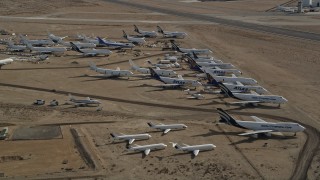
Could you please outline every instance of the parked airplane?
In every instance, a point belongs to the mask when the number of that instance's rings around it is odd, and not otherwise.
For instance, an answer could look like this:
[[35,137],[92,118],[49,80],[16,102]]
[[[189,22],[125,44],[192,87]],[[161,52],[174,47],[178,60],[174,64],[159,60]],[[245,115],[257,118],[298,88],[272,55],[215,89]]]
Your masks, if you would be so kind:
[[92,99],[89,97],[88,97],[84,99],[75,99],[71,94],[67,95],[69,96],[69,101],[75,105],[76,107],[83,106],[96,105],[100,106],[98,105],[101,104],[98,100]]
[[212,150],[217,147],[216,146],[212,144],[193,145],[192,146],[185,144],[180,145],[177,143],[170,142],[174,148],[177,148],[175,149],[187,152],[192,152],[194,156],[197,156],[198,155],[200,151],[208,151]]
[[213,57],[209,57],[205,56],[200,57],[193,52],[192,54],[186,54],[186,56],[188,56],[194,60],[194,61],[199,62],[209,62],[214,61],[216,63],[223,63],[222,60],[217,59]]
[[170,64],[172,63],[168,64],[160,64],[162,63],[158,64],[160,63],[156,64],[153,63],[149,60],[146,61],[150,64],[150,65],[154,67],[165,68],[179,68],[180,66],[180,64],[176,62],[177,63]]
[[288,12],[292,12],[293,13],[298,11],[298,7],[287,7],[279,5],[278,7],[277,5],[277,10],[279,11]]
[[64,47],[33,47],[29,42],[25,42],[28,49],[30,49],[32,51],[39,52],[37,53],[49,54],[49,53],[61,55],[66,51],[68,50]]
[[[160,76],[168,77],[172,77],[177,76],[177,73],[175,71],[171,70],[167,70],[161,69],[158,67],[153,70]],[[129,60],[129,61],[131,68],[132,69],[139,72],[143,74],[151,74],[149,68],[142,68],[138,66],[131,60]]]
[[97,37],[99,44],[100,45],[116,49],[130,48],[132,49],[134,47],[136,46],[132,43],[123,43],[110,41],[106,41],[102,39],[99,37]]
[[138,33],[142,36],[145,37],[149,37],[153,38],[158,36],[158,34],[154,31],[147,31],[139,30],[139,29],[135,24],[134,26],[134,31]]
[[164,35],[163,36],[163,37],[168,38],[185,38],[187,35],[187,33],[183,32],[176,32],[178,31],[173,32],[167,31],[163,31],[161,27],[159,26],[157,26],[158,32]]
[[1,70],[2,66],[9,64],[13,62],[13,59],[11,58],[5,58],[7,59],[0,60],[0,68]]
[[165,54],[164,59],[164,60],[168,60],[172,63],[174,63],[178,61],[178,58],[175,56],[170,56],[169,54]]
[[54,43],[58,43],[60,41],[64,41],[62,40],[68,36],[62,37],[56,36],[53,34],[48,32],[48,36],[50,40],[51,39]]
[[190,86],[195,88],[202,85],[199,81],[186,79],[182,79],[184,78],[180,75],[179,74],[177,78],[165,77],[159,76],[152,68],[148,68],[150,69],[151,76],[154,77],[159,80],[165,83],[165,84],[160,85],[156,85],[156,86],[173,88],[186,87]]
[[110,133],[111,137],[112,135],[113,140],[128,141],[128,144],[132,144],[135,140],[146,140],[152,137],[151,135],[147,134],[133,134],[129,135],[120,133],[121,134]]
[[156,150],[161,150],[166,148],[168,146],[162,143],[158,143],[160,144],[156,144],[142,145],[134,145],[127,149],[130,151],[136,151],[143,152],[146,156],[151,152],[149,151]]
[[238,77],[233,74],[232,74],[231,78],[230,76],[217,76],[213,74],[210,72],[207,73],[208,84],[210,84],[214,86],[219,86],[218,82],[229,83],[234,83],[234,84],[239,82],[248,85],[252,85],[257,84],[257,81],[252,78]]
[[98,45],[99,43],[98,39],[92,38],[87,37],[86,35],[81,35],[83,36],[83,40],[81,41],[88,43],[92,43]]
[[251,93],[249,92],[254,91],[259,94],[266,94],[268,91],[264,88],[262,86],[256,85],[255,86],[251,85],[245,85],[240,82],[236,82],[236,84],[224,83],[223,83],[228,89],[234,93]]
[[100,73],[103,74],[103,77],[109,77],[107,78],[116,77],[129,77],[133,75],[133,73],[131,71],[127,70],[120,70],[120,69],[118,66],[116,70],[110,69],[98,68],[94,63],[90,62],[90,69]]
[[212,53],[212,51],[208,49],[194,49],[196,48],[191,49],[181,48],[177,46],[174,42],[174,40],[169,41],[171,42],[172,48],[174,50],[182,53],[186,53],[191,54],[191,53],[200,54],[208,54]]
[[205,99],[205,96],[199,93],[195,93],[191,94],[192,95],[186,98],[190,99],[199,99],[197,100]]
[[201,67],[212,68],[216,68],[216,67],[224,69],[232,69],[236,68],[230,63],[221,63],[219,62],[217,63],[213,61],[206,62],[202,61],[197,62],[191,57],[187,55],[188,61],[190,65],[190,68],[196,70],[204,72],[203,71],[201,68]]
[[211,73],[215,75],[222,76],[224,76],[230,74],[240,75],[243,73],[240,70],[236,69],[222,69],[218,67],[212,68],[204,67],[199,68],[205,73]]
[[187,128],[187,126],[183,124],[163,124],[161,123],[157,125],[152,123],[153,122],[148,122],[150,123],[146,123],[150,126],[149,127],[163,131],[163,134],[167,134],[170,130],[183,130]]
[[81,53],[85,56],[91,56],[104,55],[108,56],[113,53],[111,52],[113,51],[111,51],[107,49],[93,49],[95,48],[91,49],[79,49],[78,45],[77,47],[73,42],[70,42],[71,46],[73,50]]
[[279,104],[279,108],[280,106],[280,104],[286,103],[288,100],[281,96],[273,95],[260,95],[256,93],[244,94],[246,93],[234,93],[227,88],[223,83],[219,82],[219,85],[221,89],[224,93],[230,97],[241,100],[244,100],[239,102],[233,102],[229,104],[251,104],[255,106],[259,103],[272,103]]
[[8,44],[7,49],[10,51],[14,51],[18,52],[26,50],[28,48],[24,45],[13,45],[15,44],[11,41],[7,41]]
[[239,128],[252,130],[251,131],[239,134],[240,135],[242,136],[249,135],[254,137],[257,138],[259,134],[263,134],[270,137],[272,132],[294,132],[294,135],[296,135],[296,132],[301,132],[305,130],[305,127],[297,123],[289,122],[267,122],[255,116],[250,116],[256,121],[243,121],[237,120],[235,119],[226,112],[220,108],[216,108],[220,116],[220,120],[219,122],[234,126]]
[[[97,45],[93,43],[79,42],[73,42],[73,44],[75,44],[79,49],[88,48],[95,48],[96,46]],[[68,47],[72,47],[70,43],[71,42],[66,42],[62,40],[55,43]]]
[[28,43],[34,46],[39,46],[48,45],[52,45],[55,43],[51,41],[53,40],[48,39],[34,40],[30,40],[20,34],[19,36],[21,40],[21,42],[26,45],[28,44],[26,43]]
[[129,41],[135,44],[141,45],[146,43],[146,41],[145,40],[143,36],[143,38],[133,37],[127,35],[123,29],[123,37]]

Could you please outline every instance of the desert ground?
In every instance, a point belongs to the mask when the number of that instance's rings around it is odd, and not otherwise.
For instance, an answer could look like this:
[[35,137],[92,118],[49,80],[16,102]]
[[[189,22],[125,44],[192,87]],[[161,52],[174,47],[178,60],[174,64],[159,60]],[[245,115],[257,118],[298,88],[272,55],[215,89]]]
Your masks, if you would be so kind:
[[[65,39],[71,42],[76,34],[105,37],[117,41],[126,41],[122,36],[122,30],[134,36],[133,24],[138,25],[141,29],[156,30],[156,24],[167,30],[183,31],[188,33],[187,38],[175,40],[183,47],[208,48],[213,51],[213,56],[234,65],[243,72],[243,76],[255,79],[272,94],[281,95],[288,99],[288,103],[280,106],[265,104],[254,107],[228,105],[235,100],[216,94],[205,93],[203,86],[197,89],[206,96],[203,100],[187,99],[188,95],[181,89],[168,90],[151,86],[162,82],[135,72],[131,78],[105,78],[95,77],[97,73],[89,69],[88,62],[93,62],[103,68],[112,68],[131,69],[127,60],[131,59],[140,66],[148,67],[147,59],[153,62],[167,54],[181,56],[177,52],[161,49],[167,46],[169,40],[161,37],[147,39],[147,45],[135,47],[131,50],[122,51],[114,50],[110,56],[84,57],[75,51],[68,51],[62,56],[50,55],[48,60],[37,62],[16,61],[0,69],[0,127],[9,127],[8,137],[0,142],[0,176],[7,179],[215,179],[320,179],[320,169],[319,133],[320,125],[319,91],[320,81],[319,41],[293,37],[227,25],[211,21],[192,18],[193,14],[234,21],[320,34],[319,15],[298,15],[281,13],[267,10],[285,2],[281,0],[252,0],[197,2],[139,0],[129,1],[77,0],[59,0],[53,1],[31,0],[22,2],[18,0],[1,0],[0,5],[0,28],[15,34],[27,34],[29,39],[47,39],[47,32],[60,36],[69,36]],[[257,116],[267,121],[297,122],[307,128],[293,137],[293,133],[274,134],[270,137],[255,138],[237,135],[245,130],[218,123],[219,118],[216,108],[222,108],[239,120],[252,120],[249,116]],[[139,145],[162,143],[169,145],[164,150],[151,152],[148,156],[127,151],[125,142],[113,142],[110,133],[149,133],[153,137],[146,141],[134,141]],[[196,157],[173,148],[169,142],[185,143],[190,145],[211,143],[217,146],[213,151],[202,152]],[[184,123],[189,127],[182,131],[172,131],[165,135],[148,127],[147,122],[160,123]],[[77,107],[66,104],[69,92],[77,98],[91,97],[102,102],[101,107]],[[182,67],[173,69],[185,78],[196,79],[196,72],[191,70],[186,62],[181,61]],[[0,59],[12,57],[30,58],[31,53],[9,53],[4,45],[0,45]],[[37,99],[45,99],[46,105],[41,106],[31,105]],[[60,102],[59,106],[52,107],[46,104],[54,99]],[[187,13],[188,18],[172,13],[172,11]],[[0,35],[1,41],[13,36]]]

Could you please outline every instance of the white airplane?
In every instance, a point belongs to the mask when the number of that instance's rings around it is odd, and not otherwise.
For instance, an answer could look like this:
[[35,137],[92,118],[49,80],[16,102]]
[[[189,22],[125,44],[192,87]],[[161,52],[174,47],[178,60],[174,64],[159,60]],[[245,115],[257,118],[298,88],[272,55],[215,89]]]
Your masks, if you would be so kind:
[[[73,44],[75,44],[79,49],[86,48],[95,48],[96,46],[97,45],[93,43],[77,42],[73,42]],[[70,43],[71,42],[66,42],[62,40],[55,43],[68,47],[72,47]]]
[[142,36],[144,37],[148,37],[153,38],[158,36],[157,32],[153,31],[147,31],[139,30],[139,29],[135,24],[134,26],[134,31],[138,33]]
[[54,43],[58,43],[60,41],[64,41],[62,40],[68,36],[62,37],[56,36],[53,34],[48,32],[48,36],[50,40],[51,39]]
[[202,72],[204,71],[200,68],[208,68],[206,69],[214,68],[228,69],[232,69],[236,68],[230,63],[217,62],[211,61],[207,62],[203,61],[196,62],[193,58],[187,55],[188,61],[190,65],[190,68],[198,71],[202,71]]
[[69,101],[75,105],[77,107],[82,106],[97,105],[99,106],[100,103],[101,105],[100,101],[93,99],[92,99],[89,97],[88,97],[84,99],[75,99],[71,94],[67,95],[69,96]]
[[26,50],[28,48],[24,45],[16,45],[11,41],[7,41],[8,44],[7,49],[11,51],[15,51],[18,52]]
[[212,144],[193,145],[192,146],[185,144],[180,145],[176,143],[170,142],[174,148],[177,148],[175,149],[187,152],[192,152],[194,156],[197,156],[198,155],[200,151],[208,151],[212,150],[217,147],[216,146]]
[[98,39],[92,38],[87,37],[86,35],[81,35],[83,36],[83,40],[81,41],[88,43],[92,43],[98,45],[99,43]]
[[[171,70],[167,70],[161,69],[158,67],[155,69],[154,70],[158,75],[166,77],[172,77],[177,76],[177,73],[175,71]],[[132,70],[134,70],[143,74],[151,74],[149,68],[142,68],[138,66],[131,60],[129,60],[130,65]]]
[[104,46],[111,48],[118,49],[129,48],[131,49],[136,46],[132,43],[123,43],[111,41],[104,40],[99,37],[97,37],[99,44],[99,45]]
[[233,83],[235,84],[240,82],[241,83],[248,85],[252,85],[257,84],[257,81],[252,78],[238,77],[233,74],[232,74],[231,78],[230,76],[217,76],[213,74],[210,72],[207,73],[208,84],[210,84],[214,86],[219,86],[218,82],[229,83]]
[[163,31],[161,27],[159,26],[157,26],[158,32],[164,35],[163,36],[163,37],[168,38],[185,38],[187,35],[187,33],[183,32],[176,32],[178,31],[173,32],[167,31]]
[[107,78],[116,77],[129,77],[133,75],[133,73],[131,71],[127,70],[120,70],[119,66],[116,70],[110,69],[98,68],[94,63],[90,62],[90,69],[100,73],[103,74],[103,77],[109,77]]
[[261,86],[257,85],[253,86],[255,85],[245,85],[239,82],[235,83],[237,84],[223,83],[228,89],[234,93],[251,93],[249,92],[254,91],[259,94],[265,94],[269,92],[264,88]]
[[96,48],[90,49],[79,49],[78,45],[77,47],[73,42],[70,42],[71,46],[73,50],[81,53],[85,56],[92,56],[103,55],[108,56],[113,53],[111,52],[113,51],[111,51],[107,49],[94,49]]
[[109,134],[112,136],[113,140],[126,141],[128,141],[128,144],[132,144],[135,140],[146,140],[152,137],[151,135],[147,134],[130,134],[132,135],[122,134],[122,133],[118,135],[119,134],[111,133]]
[[279,11],[288,12],[292,12],[293,13],[298,11],[298,7],[287,7],[279,5],[278,7],[277,5],[277,10]]
[[161,123],[157,125],[152,123],[153,122],[148,122],[150,123],[146,123],[150,126],[149,127],[163,131],[163,134],[167,134],[169,131],[174,130],[184,130],[188,127],[186,125],[182,124],[163,124]]
[[258,103],[272,103],[279,104],[279,108],[280,106],[280,104],[286,103],[288,100],[281,96],[275,95],[260,95],[256,93],[244,94],[246,93],[234,93],[227,88],[223,83],[219,82],[219,85],[222,91],[228,96],[237,99],[242,100],[244,101],[236,102],[232,102],[229,104],[251,104],[255,106],[257,106]]
[[52,40],[48,39],[34,40],[30,40],[25,37],[21,35],[19,35],[20,38],[22,43],[26,45],[28,44],[26,43],[28,43],[35,46],[51,45],[54,45],[54,41],[53,43]]
[[156,78],[156,79],[161,81],[165,83],[165,84],[160,85],[156,85],[156,86],[165,87],[177,88],[182,87],[189,87],[187,86],[195,87],[202,86],[202,85],[199,81],[187,79],[182,79],[184,78],[180,75],[179,74],[177,78],[165,77],[159,76],[151,67],[150,70],[151,76]]
[[151,152],[149,151],[156,150],[161,150],[166,148],[168,146],[162,143],[158,143],[160,144],[156,144],[142,145],[134,145],[127,149],[130,151],[136,151],[143,152],[146,156]]
[[172,63],[174,63],[178,61],[178,58],[175,56],[170,56],[169,54],[165,54],[164,56],[164,60],[168,60]]
[[186,98],[190,99],[199,99],[197,100],[205,99],[205,96],[199,93],[194,93],[189,95],[192,95]]
[[222,76],[224,76],[230,74],[240,75],[243,73],[240,70],[236,69],[222,69],[218,67],[212,68],[204,67],[199,68],[203,71],[201,72],[207,73],[211,73],[215,75]]
[[159,63],[155,64],[153,63],[149,60],[146,61],[153,67],[166,68],[179,68],[180,66],[180,64],[176,62],[175,63],[163,64]]
[[191,53],[200,54],[208,54],[212,53],[212,51],[208,49],[197,49],[193,48],[191,49],[181,48],[177,46],[174,42],[174,40],[171,40],[172,49],[179,52],[184,53],[193,54]]
[[272,132],[294,132],[296,136],[296,132],[301,132],[305,130],[305,127],[297,123],[289,122],[267,122],[255,116],[250,116],[256,121],[243,121],[237,120],[235,119],[226,112],[220,108],[216,108],[220,116],[220,123],[223,123],[234,126],[239,128],[251,130],[247,132],[238,134],[242,136],[249,135],[254,137],[257,138],[259,134],[263,134],[269,137],[270,137]]
[[190,57],[188,58],[192,58],[194,61],[199,62],[209,62],[214,61],[216,63],[223,63],[223,61],[215,58],[214,57],[210,57],[204,56],[205,57],[200,57],[194,53],[190,54],[187,54],[185,55]]
[[26,44],[27,48],[31,50],[32,51],[39,52],[37,53],[50,54],[48,53],[52,54],[56,54],[60,55],[64,53],[64,52],[68,50],[64,47],[36,47],[32,46],[29,42],[26,42]]
[[133,37],[127,35],[123,29],[123,37],[129,41],[135,44],[141,45],[146,43],[144,36],[143,38]]
[[7,59],[0,60],[0,68],[1,70],[2,66],[9,64],[13,62],[13,59],[11,58],[5,58]]

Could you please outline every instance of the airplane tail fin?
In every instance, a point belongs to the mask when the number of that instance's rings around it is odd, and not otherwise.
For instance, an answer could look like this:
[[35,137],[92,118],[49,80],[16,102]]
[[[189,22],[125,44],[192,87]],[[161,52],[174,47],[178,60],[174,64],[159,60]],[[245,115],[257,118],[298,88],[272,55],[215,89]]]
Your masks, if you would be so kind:
[[96,70],[96,68],[97,68],[95,63],[91,62],[89,63],[90,67],[91,70]]
[[114,138],[116,138],[118,135],[114,133],[110,133],[110,135]]
[[228,124],[242,128],[236,121],[235,119],[222,109],[221,108],[217,108],[217,110],[220,116],[220,118],[219,122]]
[[83,53],[73,42],[70,42],[70,44],[73,50],[78,52]]
[[164,32],[160,26],[157,26],[158,32],[162,34],[164,34]]
[[221,82],[218,82],[219,87],[220,87],[222,92],[230,97],[234,97],[233,98],[235,97],[231,91]]
[[172,47],[173,50],[181,52],[180,48],[174,43],[174,40],[170,40]]
[[70,101],[75,100],[75,99],[69,92],[68,96]]
[[127,35],[125,31],[123,29],[123,37],[127,39],[128,36]]
[[135,24],[134,27],[134,31],[138,33],[140,33],[140,32],[137,26]]
[[151,122],[146,123],[150,126],[148,127],[154,127],[154,124]]
[[177,149],[181,149],[182,145],[181,147],[178,143],[170,142],[168,143],[171,143],[174,148]]
[[99,37],[97,37],[98,41],[100,45],[104,45],[106,43]]
[[14,44],[10,39],[8,42],[7,40],[8,47],[10,47],[14,46]]
[[140,67],[135,64],[134,63],[130,58],[129,63],[131,67],[131,69],[136,70],[140,68]]
[[153,68],[149,67],[150,71],[151,77],[155,77],[154,78],[161,81],[161,77],[155,72]]
[[218,80],[217,82],[216,79],[212,76],[214,75],[209,72],[206,72],[207,77],[208,81],[208,83],[214,85],[215,86],[219,86]]
[[188,59],[189,65],[190,63],[190,68],[193,69],[200,71],[201,71],[201,68],[200,67],[192,57],[188,54],[186,56]]
[[198,59],[198,57],[194,51],[192,53],[194,58],[197,59]]

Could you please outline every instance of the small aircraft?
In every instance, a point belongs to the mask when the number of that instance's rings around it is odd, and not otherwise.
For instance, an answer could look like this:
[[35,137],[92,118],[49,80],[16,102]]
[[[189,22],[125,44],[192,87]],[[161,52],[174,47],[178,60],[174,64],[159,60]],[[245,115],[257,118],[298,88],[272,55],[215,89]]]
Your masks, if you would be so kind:
[[244,93],[234,93],[227,88],[223,83],[219,82],[219,85],[222,91],[228,96],[237,99],[242,100],[244,101],[237,102],[233,102],[229,104],[241,104],[245,105],[248,104],[252,104],[253,106],[257,106],[258,103],[270,103],[279,104],[279,108],[280,106],[280,104],[286,103],[288,100],[281,96],[275,95],[262,95],[255,93],[246,94]]
[[134,27],[134,31],[140,34],[141,36],[146,37],[153,38],[158,36],[157,32],[153,31],[147,31],[139,30],[139,29],[135,24]]
[[190,99],[199,99],[197,100],[205,99],[205,96],[199,93],[194,93],[189,95],[192,95],[186,98]]
[[182,124],[163,124],[161,123],[157,125],[152,123],[153,122],[148,122],[150,123],[146,123],[150,126],[149,127],[163,131],[163,134],[167,134],[169,131],[174,130],[184,130],[188,127],[186,125]]
[[165,88],[178,88],[192,86],[190,87],[195,87],[202,86],[202,85],[199,81],[187,79],[182,79],[184,78],[180,75],[179,74],[177,78],[165,77],[159,76],[152,68],[148,68],[150,69],[151,76],[154,77],[159,80],[165,83],[165,84],[160,85],[156,85],[154,86],[159,86]]
[[270,137],[272,132],[294,132],[294,135],[296,135],[296,132],[301,132],[305,130],[305,127],[297,123],[289,122],[267,122],[255,116],[250,117],[256,121],[243,121],[237,120],[235,119],[222,109],[221,108],[217,108],[217,110],[220,116],[220,123],[224,123],[230,125],[240,128],[245,129],[249,129],[250,131],[243,133],[239,134],[240,136],[244,136],[249,135],[253,137],[257,138],[259,134],[263,134],[269,137]]
[[0,68],[1,70],[2,66],[9,64],[13,62],[13,58],[5,58],[7,59],[0,60]]
[[130,48],[131,50],[134,47],[136,46],[132,43],[124,43],[109,41],[104,40],[99,37],[97,37],[99,44],[100,45],[116,49]]
[[172,47],[173,50],[183,53],[187,53],[189,54],[193,53],[198,54],[208,54],[212,53],[212,51],[208,49],[194,49],[196,48],[191,49],[181,48],[176,45],[174,40],[170,40]]
[[165,68],[179,68],[180,66],[180,64],[176,62],[172,64],[171,63],[167,64],[158,63],[156,64],[153,63],[149,60],[146,61],[150,64],[150,65],[154,67]]
[[[158,74],[158,75],[166,77],[172,77],[177,76],[177,73],[175,71],[171,70],[167,70],[161,69],[158,67],[153,70]],[[151,74],[149,68],[142,68],[137,65],[131,60],[129,60],[130,65],[132,70],[134,70],[143,74]]]
[[93,56],[102,55],[109,56],[113,52],[107,49],[93,49],[95,48],[91,49],[79,49],[79,47],[72,42],[70,42],[70,44],[73,50],[81,53],[85,56]]
[[207,74],[208,84],[210,84],[214,86],[219,86],[219,82],[226,83],[231,83],[238,84],[236,83],[243,84],[241,83],[248,85],[253,85],[257,84],[257,82],[256,80],[252,78],[238,77],[233,74],[232,74],[231,78],[230,76],[217,76],[213,74],[210,72],[209,72],[205,74]]
[[146,140],[152,137],[151,135],[147,134],[133,134],[129,135],[120,133],[122,134],[120,134],[110,133],[111,137],[112,135],[113,140],[126,141],[128,141],[128,144],[132,144],[135,140]]
[[188,34],[184,32],[180,32],[174,31],[176,32],[163,31],[161,27],[159,26],[157,26],[158,32],[162,34],[164,36],[162,37],[169,38],[185,38],[187,35]]
[[8,44],[7,49],[10,51],[21,52],[27,49],[28,48],[24,45],[16,45],[11,41],[7,41]]
[[134,145],[128,148],[129,151],[136,151],[143,152],[146,156],[149,155],[150,151],[155,150],[161,150],[166,148],[167,146],[166,144],[160,143],[159,144],[155,144],[143,145]]
[[123,29],[123,37],[129,41],[135,44],[141,45],[146,43],[146,41],[145,40],[143,36],[143,38],[133,37],[127,35]]
[[114,77],[129,77],[133,75],[133,73],[131,71],[127,70],[120,70],[120,69],[118,66],[116,70],[110,69],[99,68],[92,62],[90,62],[90,69],[100,73],[103,74],[103,77],[111,78]]
[[84,99],[75,99],[71,94],[67,95],[69,96],[69,101],[75,105],[77,107],[82,106],[97,105],[99,106],[101,104],[100,101],[93,99],[92,99],[89,97],[88,97]]
[[192,152],[194,156],[197,156],[198,155],[200,151],[208,151],[212,150],[217,147],[216,146],[212,144],[193,145],[192,146],[185,144],[179,145],[178,143],[170,142],[174,148],[177,148],[175,149],[187,152]]
[[54,42],[52,40],[48,39],[34,40],[30,40],[20,34],[19,36],[21,40],[22,43],[26,45],[28,44],[26,43],[28,43],[34,46],[39,46],[50,45],[54,45]]
[[169,54],[165,54],[164,56],[164,60],[168,60],[172,63],[174,63],[178,61],[178,58],[175,56],[170,56]]

